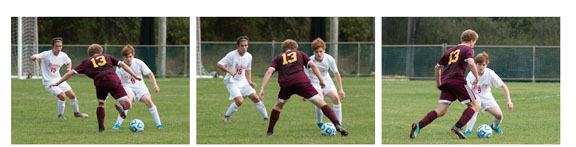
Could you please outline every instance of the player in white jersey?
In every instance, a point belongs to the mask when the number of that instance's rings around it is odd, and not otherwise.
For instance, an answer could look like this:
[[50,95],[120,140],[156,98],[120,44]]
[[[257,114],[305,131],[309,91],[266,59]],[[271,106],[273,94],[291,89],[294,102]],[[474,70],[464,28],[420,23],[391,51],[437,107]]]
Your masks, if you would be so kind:
[[[142,81],[135,80],[128,72],[121,68],[117,68],[116,73],[119,77],[123,86],[129,97],[128,101],[134,104],[134,98],[140,102],[144,103],[148,107],[149,111],[155,122],[158,129],[162,129],[164,128],[161,122],[158,112],[157,108],[151,98],[151,96],[145,83],[142,79]],[[158,93],[160,89],[156,82],[154,74],[142,60],[134,58],[135,50],[131,45],[126,45],[121,52],[124,60],[123,62],[128,65],[133,72],[139,77],[143,77],[143,75],[148,75],[153,84],[154,89],[155,93]],[[111,128],[115,130],[119,129],[124,119],[119,115],[117,119],[116,124]],[[129,112],[125,109],[125,113]]]
[[[509,90],[505,83],[501,79],[495,72],[487,67],[489,63],[488,55],[484,52],[479,54],[475,57],[475,62],[480,77],[478,81],[477,86],[473,92],[480,97],[482,110],[483,112],[487,111],[493,115],[493,123],[490,125],[495,132],[500,133],[504,133],[500,127],[503,117],[502,111],[500,108],[491,92],[491,85],[493,85],[497,88],[502,87],[507,100],[507,105],[508,109],[512,111],[514,107],[510,97]],[[471,131],[474,127],[478,113],[477,111],[467,124],[465,135],[472,135]],[[466,78],[469,83],[474,80],[474,76],[470,73],[469,73]]]
[[268,120],[268,116],[264,105],[261,98],[257,95],[255,90],[256,84],[252,82],[251,75],[251,71],[252,55],[247,52],[248,46],[248,36],[241,36],[237,38],[237,47],[239,48],[230,52],[217,63],[217,67],[227,73],[224,79],[224,82],[230,94],[229,100],[235,100],[229,107],[221,121],[230,122],[230,116],[235,112],[236,112],[243,102],[243,97],[249,97],[254,103],[257,109],[261,114],[264,120]]
[[[312,69],[305,70],[308,77],[311,81],[312,85],[317,89],[318,93],[324,94],[324,98],[328,97],[332,100],[333,104],[333,108],[334,112],[338,119],[340,124],[342,124],[342,106],[340,102],[340,98],[344,99],[345,93],[343,89],[341,78],[337,67],[336,62],[333,57],[325,53],[326,45],[324,41],[320,38],[318,38],[313,41],[311,46],[313,51],[314,55],[309,57],[317,66],[322,76],[325,83],[325,88],[321,88],[320,83],[318,77],[314,75]],[[322,117],[323,119],[323,114],[322,110],[315,106],[316,118],[318,127],[322,128],[321,127],[323,124]],[[337,81],[339,87],[339,91],[340,97],[339,96],[335,86],[328,72],[330,70],[333,74]]]
[[65,82],[55,87],[49,87],[49,85],[56,82],[60,80],[61,78],[59,71],[62,66],[66,65],[66,70],[71,71],[71,67],[72,65],[71,60],[66,53],[62,52],[63,40],[61,37],[56,37],[52,39],[52,50],[42,52],[42,53],[36,54],[30,57],[31,61],[37,61],[40,63],[42,74],[42,83],[47,91],[49,92],[58,99],[57,106],[58,118],[64,120],[66,119],[63,114],[65,107],[65,99],[67,96],[70,100],[70,104],[74,110],[74,116],[77,117],[87,118],[89,116],[87,114],[79,112],[78,102],[76,98],[75,94],[70,86]]

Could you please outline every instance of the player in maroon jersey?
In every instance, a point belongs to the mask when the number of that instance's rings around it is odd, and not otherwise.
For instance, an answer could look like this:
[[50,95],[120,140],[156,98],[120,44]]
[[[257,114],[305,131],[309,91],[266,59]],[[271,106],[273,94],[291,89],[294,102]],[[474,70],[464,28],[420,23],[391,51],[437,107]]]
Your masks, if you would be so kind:
[[479,78],[476,66],[474,62],[474,52],[473,48],[479,36],[474,30],[465,30],[461,36],[461,44],[447,50],[440,59],[435,67],[435,74],[437,87],[441,92],[437,108],[427,113],[427,115],[418,122],[414,122],[411,126],[412,129],[410,134],[410,138],[414,139],[418,134],[422,128],[429,124],[437,118],[443,116],[447,111],[451,103],[457,99],[461,102],[467,105],[467,107],[462,114],[460,118],[451,129],[451,132],[457,135],[462,139],[466,138],[461,129],[479,109],[481,105],[480,99],[477,99],[473,92],[467,84],[464,74],[468,65],[475,78],[475,80],[470,84],[474,86],[477,84]]
[[96,109],[99,127],[99,133],[104,131],[105,108],[104,110],[105,102],[109,92],[120,104],[115,104],[115,106],[123,120],[126,116],[124,111],[130,109],[131,105],[129,101],[127,101],[127,94],[121,84],[121,82],[115,71],[114,66],[120,66],[138,80],[140,81],[141,77],[137,76],[127,65],[111,55],[106,54],[102,54],[103,48],[97,44],[93,44],[89,46],[88,51],[89,57],[83,60],[81,64],[77,66],[74,70],[68,72],[57,82],[50,85],[50,87],[57,86],[71,77],[76,74],[84,74],[92,79],[93,79],[98,101],[98,107]]
[[273,135],[274,127],[279,118],[280,112],[291,95],[297,94],[310,101],[319,108],[321,108],[324,113],[333,123],[336,127],[336,130],[344,136],[348,136],[348,132],[340,125],[338,120],[332,109],[324,101],[322,97],[312,85],[304,71],[304,67],[312,68],[315,75],[319,78],[321,87],[324,88],[325,86],[319,71],[315,64],[313,63],[305,53],[297,50],[298,45],[295,40],[287,39],[282,44],[283,53],[275,57],[265,75],[262,84],[259,95],[262,99],[264,95],[264,90],[271,76],[275,71],[279,71],[278,81],[280,88],[278,95],[278,99],[271,113],[267,134],[269,136]]

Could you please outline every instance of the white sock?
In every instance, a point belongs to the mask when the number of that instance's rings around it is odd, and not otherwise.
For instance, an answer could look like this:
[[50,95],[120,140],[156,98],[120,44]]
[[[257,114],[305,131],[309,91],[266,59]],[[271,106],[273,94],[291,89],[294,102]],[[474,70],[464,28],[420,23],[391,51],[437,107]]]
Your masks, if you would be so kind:
[[58,100],[57,107],[58,113],[59,115],[63,115],[63,113],[65,109],[65,101]]
[[160,118],[158,112],[156,108],[156,106],[154,106],[150,108],[149,107],[149,111],[151,115],[155,121],[156,125],[161,125],[161,124]]
[[475,123],[477,118],[478,112],[475,112],[474,114],[468,122],[466,126],[466,131],[470,131],[471,132],[474,127]]
[[74,111],[75,112],[79,112],[79,108],[77,99],[76,98],[74,99],[68,99],[70,100],[70,104],[72,107]]
[[342,108],[341,104],[339,105],[333,104],[333,110],[339,121],[340,125],[342,125]]
[[494,128],[499,128],[502,121],[503,120],[498,120],[498,119],[494,117],[493,120]]
[[233,102],[230,106],[226,113],[225,112],[225,116],[229,116],[228,117],[232,115],[232,114],[238,110],[238,106]]
[[322,122],[323,116],[324,115],[321,109],[319,109],[316,105],[315,107],[315,111],[317,122]]
[[265,106],[262,102],[262,101],[257,102],[259,103],[255,103],[255,105],[256,109],[260,112],[263,118],[268,118],[267,113]]
[[[121,125],[123,123],[124,119],[122,119],[122,118],[119,114],[117,118],[116,124]],[[127,116],[128,111],[129,110],[126,110],[124,111]]]

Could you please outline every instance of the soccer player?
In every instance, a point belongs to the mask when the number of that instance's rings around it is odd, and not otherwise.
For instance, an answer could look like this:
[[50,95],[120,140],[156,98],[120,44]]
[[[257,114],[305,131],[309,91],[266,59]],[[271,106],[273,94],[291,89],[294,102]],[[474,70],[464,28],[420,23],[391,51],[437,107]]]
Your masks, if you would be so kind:
[[279,71],[278,81],[280,88],[277,101],[271,113],[267,134],[269,137],[273,134],[275,125],[279,118],[281,110],[287,101],[293,94],[297,94],[312,102],[313,104],[322,109],[322,111],[332,122],[335,126],[337,131],[341,133],[342,136],[347,136],[349,133],[342,127],[333,111],[324,101],[322,97],[312,85],[309,79],[304,72],[305,68],[312,68],[314,73],[318,78],[320,87],[324,89],[325,85],[322,76],[316,65],[309,58],[305,53],[297,50],[298,46],[296,41],[290,39],[283,41],[282,45],[283,53],[275,57],[270,66],[265,74],[259,94],[262,99],[264,95],[264,90],[270,78],[275,71]]
[[[336,62],[332,56],[325,53],[326,45],[324,41],[320,38],[316,38],[311,45],[314,54],[310,57],[320,72],[326,85],[324,89],[320,85],[320,81],[317,76],[313,75],[312,68],[308,68],[305,72],[314,87],[324,98],[328,97],[332,100],[333,104],[333,108],[334,112],[338,119],[340,124],[342,125],[342,107],[340,102],[340,98],[337,91],[335,86],[328,72],[330,70],[331,70],[338,83],[341,98],[344,99],[345,95],[343,88],[340,74],[339,74]],[[322,110],[315,106],[316,118],[318,127],[322,128],[321,127],[323,124],[322,120],[323,114]]]
[[[163,129],[157,109],[152,100],[150,94],[146,85],[143,81],[138,81],[122,68],[117,68],[116,73],[119,77],[121,81],[124,88],[128,95],[128,101],[133,102],[134,98],[143,103],[147,106],[151,115],[155,122],[158,129]],[[158,93],[160,89],[156,82],[155,77],[153,73],[143,61],[134,57],[135,51],[134,47],[130,45],[126,45],[122,50],[121,53],[123,57],[123,62],[130,67],[130,68],[137,76],[141,77],[144,75],[148,75],[154,86],[154,92]],[[118,116],[116,124],[111,128],[115,130],[120,129],[120,126],[124,120],[121,116]],[[124,113],[128,113],[127,109]]]
[[71,71],[72,64],[71,60],[66,53],[62,52],[63,44],[63,38],[59,37],[54,37],[51,42],[52,46],[52,50],[41,52],[43,53],[35,54],[29,58],[33,61],[37,61],[40,63],[42,74],[42,83],[47,91],[51,93],[55,97],[58,99],[57,105],[58,119],[66,120],[63,114],[65,109],[65,98],[68,97],[71,105],[74,111],[74,117],[88,118],[88,115],[79,111],[78,101],[74,92],[70,86],[66,81],[60,85],[56,87],[50,87],[48,85],[61,79],[60,72],[60,68],[65,64],[67,71]]
[[[514,107],[510,97],[509,90],[505,83],[501,79],[494,71],[487,67],[489,63],[489,57],[487,53],[484,52],[477,55],[474,60],[480,77],[476,88],[473,92],[480,97],[482,110],[483,112],[487,111],[493,115],[493,123],[489,126],[498,133],[504,133],[500,127],[503,117],[502,111],[494,98],[493,94],[491,92],[491,85],[493,85],[498,88],[498,87],[502,87],[507,100],[507,105],[508,109],[512,111]],[[477,111],[468,123],[466,128],[465,135],[472,135],[471,131],[475,124],[478,113]],[[466,78],[468,82],[472,82],[474,79],[472,73],[469,73]]]
[[267,112],[265,106],[262,102],[262,99],[257,95],[255,90],[256,84],[252,82],[251,75],[251,71],[252,55],[247,52],[248,46],[248,36],[241,36],[237,38],[237,49],[230,52],[217,63],[217,67],[227,73],[224,79],[224,82],[230,94],[229,99],[234,101],[229,107],[221,121],[230,122],[230,116],[237,111],[240,106],[242,105],[244,97],[249,97],[254,103],[256,108],[261,114],[264,120],[268,120]]
[[478,82],[478,72],[473,60],[474,54],[473,48],[479,36],[474,30],[465,30],[461,36],[461,44],[447,50],[440,59],[435,67],[435,74],[437,87],[441,92],[439,99],[437,108],[427,113],[425,117],[418,122],[414,122],[411,126],[412,129],[409,137],[413,139],[418,135],[419,131],[437,118],[443,116],[447,111],[451,103],[457,99],[461,102],[467,105],[467,107],[462,114],[460,118],[451,129],[451,132],[459,136],[460,139],[465,139],[466,137],[461,129],[480,108],[480,100],[476,98],[469,86],[467,84],[464,74],[466,66],[470,66],[470,69],[473,74],[474,78],[470,85],[476,86]]
[[142,79],[132,71],[129,66],[112,56],[107,54],[102,54],[103,48],[98,44],[93,44],[88,47],[88,53],[89,57],[83,60],[82,63],[72,70],[68,72],[57,82],[50,85],[49,87],[56,87],[76,74],[84,74],[92,79],[93,79],[96,90],[96,94],[98,101],[98,106],[96,110],[98,121],[99,132],[104,132],[105,103],[109,92],[119,103],[114,105],[122,118],[126,118],[125,110],[130,109],[131,103],[127,100],[128,98],[127,94],[121,84],[120,80],[116,74],[113,66],[119,66],[121,67],[137,80],[139,81]]

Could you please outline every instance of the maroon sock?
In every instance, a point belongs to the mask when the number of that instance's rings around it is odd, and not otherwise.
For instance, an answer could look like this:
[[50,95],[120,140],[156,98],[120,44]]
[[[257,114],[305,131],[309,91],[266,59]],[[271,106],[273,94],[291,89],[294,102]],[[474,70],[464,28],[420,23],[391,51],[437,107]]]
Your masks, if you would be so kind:
[[461,128],[466,124],[468,123],[468,122],[474,114],[475,112],[472,108],[468,107],[469,108],[465,109],[457,123],[455,125],[456,127]]
[[419,125],[420,128],[423,128],[435,120],[438,116],[436,111],[435,110],[431,110],[433,111],[428,112],[426,116],[420,120]]
[[337,125],[341,125],[340,124],[338,120],[337,117],[334,113],[332,109],[327,105],[325,105],[321,108],[322,110],[322,111],[324,114],[326,116],[331,120],[333,124]]
[[120,101],[120,105],[122,105],[123,109],[126,110],[130,109],[131,105],[130,102],[126,101],[122,101],[121,103]]
[[97,107],[96,114],[97,112],[98,125],[99,129],[104,129],[104,123],[105,115],[105,111],[104,107]]
[[278,111],[274,109],[273,109],[270,115],[270,118],[268,130],[267,132],[272,133],[274,132],[274,129],[275,125],[279,118],[280,112],[281,111]]

